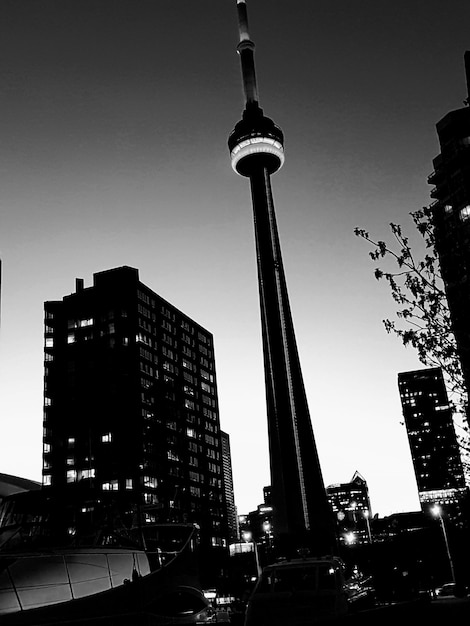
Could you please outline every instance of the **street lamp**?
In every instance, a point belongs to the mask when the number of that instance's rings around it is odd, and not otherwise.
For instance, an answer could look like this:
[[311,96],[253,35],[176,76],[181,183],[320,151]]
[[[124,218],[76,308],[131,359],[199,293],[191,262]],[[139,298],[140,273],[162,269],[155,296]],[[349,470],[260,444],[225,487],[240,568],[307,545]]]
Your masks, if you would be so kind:
[[344,538],[347,544],[351,545],[351,544],[355,543],[356,539],[355,535],[353,532],[349,532],[344,535]]
[[364,509],[363,514],[366,521],[367,530],[368,534],[369,542],[371,545],[372,541],[372,537],[370,525],[370,519],[369,521],[370,516],[370,512],[368,509]]
[[441,507],[436,503],[431,509],[432,514],[440,520],[441,526],[444,538],[447,554],[449,561],[451,572],[452,582],[456,583],[455,582],[455,576],[453,563],[450,552],[447,534],[443,517],[442,518]]
[[251,543],[253,544],[253,548],[255,559],[256,568],[258,579],[261,574],[261,567],[260,567],[258,551],[256,542],[254,539],[251,531],[243,531],[242,536],[243,540],[247,543]]

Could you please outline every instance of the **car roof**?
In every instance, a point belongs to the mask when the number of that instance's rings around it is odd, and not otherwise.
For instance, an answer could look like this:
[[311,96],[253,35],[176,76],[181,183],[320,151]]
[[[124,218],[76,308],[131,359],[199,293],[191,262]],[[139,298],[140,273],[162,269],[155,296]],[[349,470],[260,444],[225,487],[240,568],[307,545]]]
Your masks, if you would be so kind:
[[340,558],[332,556],[333,557],[307,558],[298,559],[294,559],[287,561],[281,561],[277,563],[269,565],[264,569],[267,571],[274,569],[316,566],[323,565],[333,565],[342,566],[343,564]]

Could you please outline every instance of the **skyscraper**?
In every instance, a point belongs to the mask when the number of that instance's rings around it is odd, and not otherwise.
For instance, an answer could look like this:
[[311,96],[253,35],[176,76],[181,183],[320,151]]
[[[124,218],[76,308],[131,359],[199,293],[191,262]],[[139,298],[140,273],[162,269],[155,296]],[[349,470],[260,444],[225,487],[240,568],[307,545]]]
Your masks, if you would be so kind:
[[[462,368],[467,394],[470,389],[470,325],[468,321],[470,314],[470,110],[467,99],[467,106],[450,112],[437,123],[437,131],[441,152],[433,161],[434,170],[428,178],[428,182],[435,185],[431,192],[431,197],[435,199],[431,206],[436,250],[438,254],[450,311],[452,324]],[[465,52],[465,62],[468,88],[470,97],[470,52]]]
[[228,527],[229,539],[231,541],[238,541],[238,524],[237,513],[235,504],[233,480],[230,443],[230,438],[228,434],[222,431],[221,432],[221,451],[223,467],[223,484]]
[[448,514],[457,519],[460,514],[466,490],[462,463],[452,417],[453,413],[447,394],[441,369],[437,367],[398,374],[398,383],[404,418],[409,441],[422,510],[426,513],[433,504],[442,504]]
[[340,483],[329,485],[326,489],[330,505],[335,516],[340,538],[344,539],[351,531],[354,535],[352,541],[366,542],[370,542],[370,524],[369,519],[371,515],[371,507],[367,483],[363,476],[357,470],[350,481],[346,483]]
[[212,548],[224,549],[228,540],[227,519],[224,503],[222,447],[219,418],[213,339],[212,334],[139,281],[138,270],[130,267],[120,267],[94,274],[92,287],[85,288],[82,278],[76,280],[76,292],[60,300],[45,302],[45,358],[43,484],[57,489],[81,491],[87,505],[78,511],[78,516],[92,512],[97,502],[114,502],[121,513],[138,508],[143,523],[162,522],[195,522],[201,527],[201,547],[210,552]]
[[259,102],[254,60],[254,45],[249,35],[245,0],[237,0],[240,41],[237,48],[240,56],[245,100],[245,107],[241,121],[237,123],[228,140],[233,169],[239,174],[249,178],[250,182],[254,216],[266,389],[268,429],[271,470],[272,498],[274,513],[274,530],[279,539],[283,538],[287,544],[310,545],[314,550],[323,553],[331,551],[335,543],[333,523],[329,509],[307,403],[291,314],[276,222],[270,178],[284,163],[283,132],[273,121],[265,116]]

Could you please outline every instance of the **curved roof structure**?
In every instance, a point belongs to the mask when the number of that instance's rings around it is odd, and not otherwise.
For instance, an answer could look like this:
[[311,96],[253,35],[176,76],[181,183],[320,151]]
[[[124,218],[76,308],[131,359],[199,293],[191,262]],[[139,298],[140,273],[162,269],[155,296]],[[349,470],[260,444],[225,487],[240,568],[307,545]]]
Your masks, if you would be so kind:
[[41,483],[27,479],[7,474],[0,473],[0,499],[2,498],[16,493],[33,490],[37,490],[41,488]]

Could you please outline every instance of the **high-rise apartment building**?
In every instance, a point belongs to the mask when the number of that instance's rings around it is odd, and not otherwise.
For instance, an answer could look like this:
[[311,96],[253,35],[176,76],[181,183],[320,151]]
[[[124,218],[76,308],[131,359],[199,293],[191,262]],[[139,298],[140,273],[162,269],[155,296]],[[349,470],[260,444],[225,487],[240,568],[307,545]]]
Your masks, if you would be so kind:
[[221,450],[223,466],[223,482],[229,537],[229,541],[238,541],[238,521],[234,495],[233,478],[230,443],[230,438],[228,434],[222,431],[221,432]]
[[[428,182],[435,185],[431,192],[431,197],[435,199],[431,206],[436,250],[438,254],[449,306],[453,328],[467,392],[470,390],[470,325],[468,321],[470,316],[470,108],[467,106],[447,113],[437,124],[437,131],[441,152],[433,161],[434,170],[428,178]],[[470,91],[470,52],[466,52],[465,57],[467,84]]]
[[426,512],[435,504],[442,505],[447,514],[456,519],[459,517],[466,492],[463,468],[453,421],[453,409],[449,402],[441,368],[430,368],[398,374],[398,383],[404,419],[408,436],[422,510]]
[[221,434],[220,430],[213,339],[212,334],[140,282],[137,268],[120,267],[94,274],[93,286],[85,288],[82,278],[76,280],[76,292],[58,301],[45,302],[45,359],[43,484],[70,493],[72,488],[88,501],[77,514],[91,512],[97,502],[114,502],[120,512],[138,509],[141,523],[180,522],[197,523],[200,527],[201,549],[223,548],[227,545],[228,533],[223,480],[224,470]]

